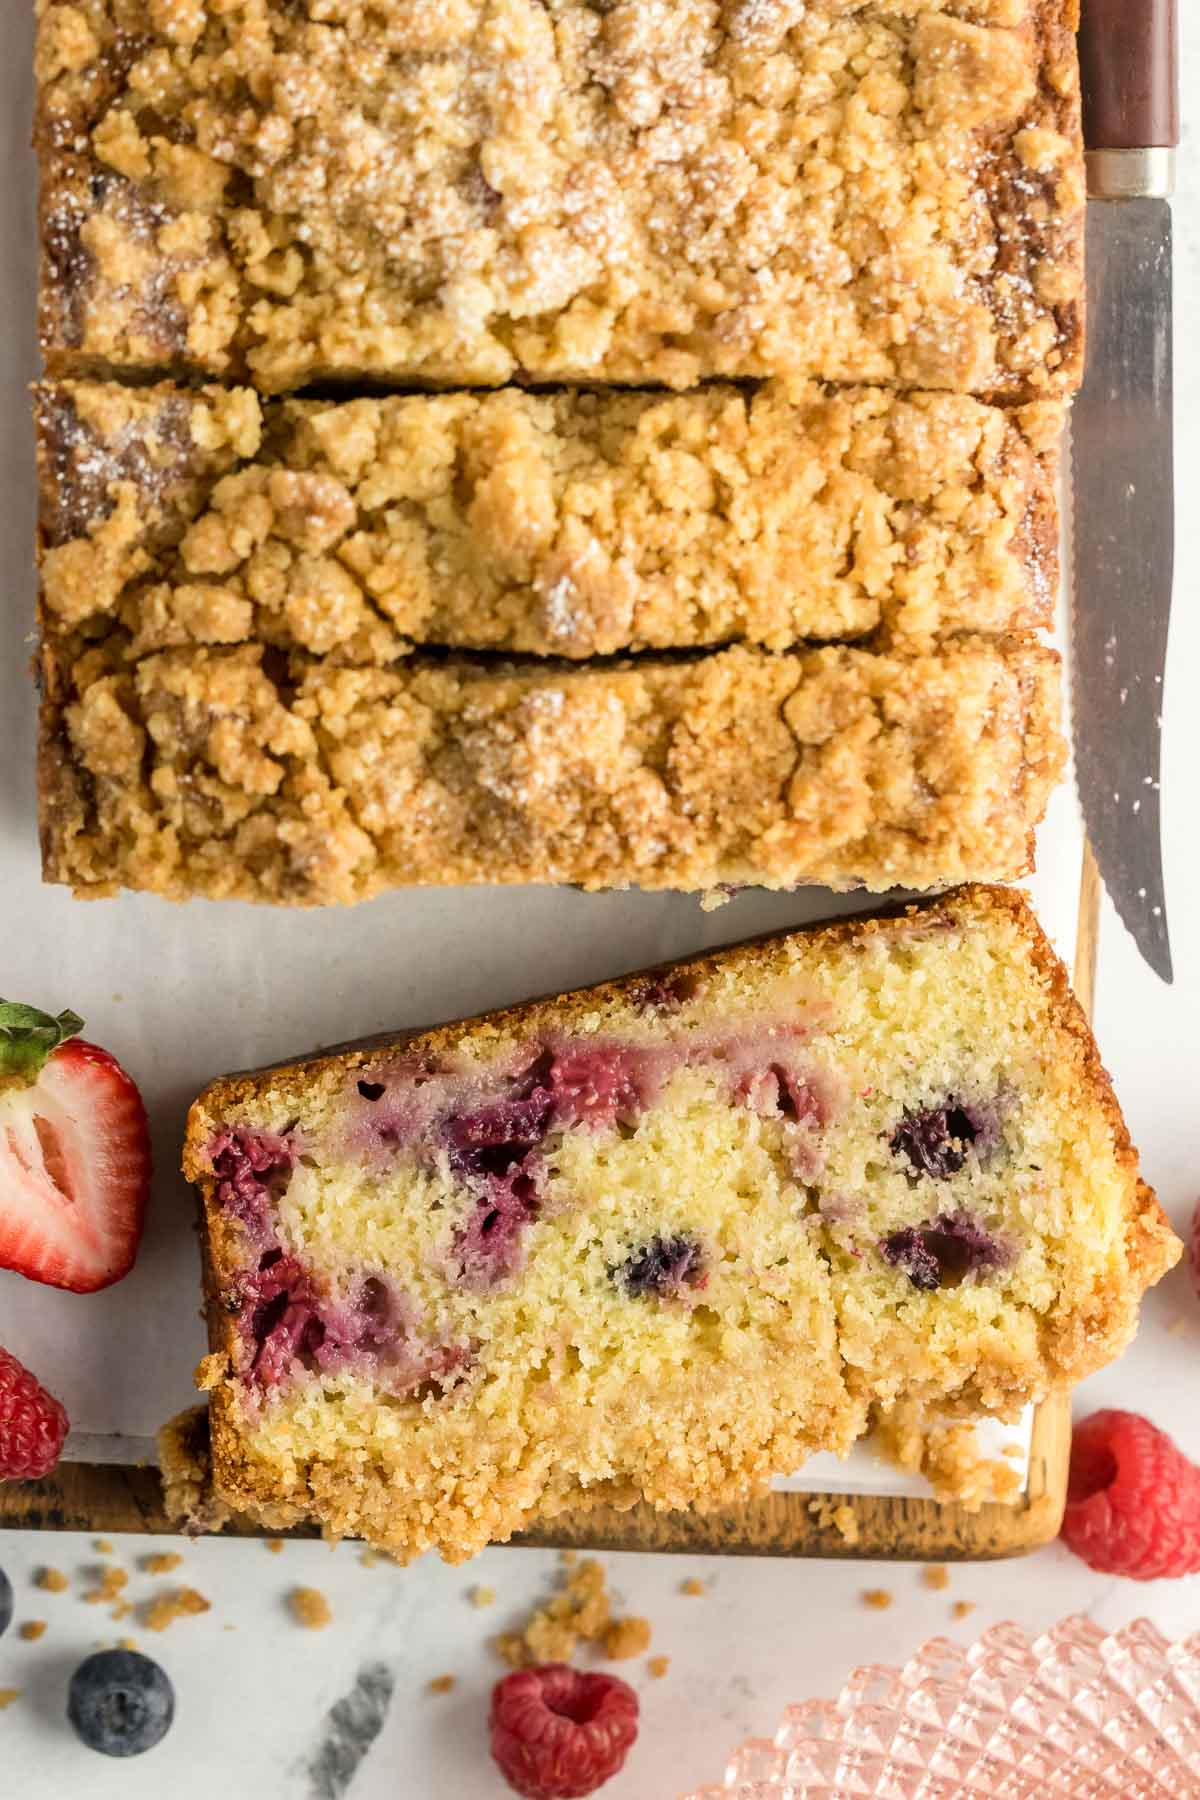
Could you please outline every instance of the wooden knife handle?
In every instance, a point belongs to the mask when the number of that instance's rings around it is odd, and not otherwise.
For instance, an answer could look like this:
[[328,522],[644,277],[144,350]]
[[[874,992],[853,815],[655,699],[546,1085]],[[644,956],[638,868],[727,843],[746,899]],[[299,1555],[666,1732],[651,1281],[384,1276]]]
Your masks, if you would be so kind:
[[1079,41],[1083,89],[1085,142],[1089,151],[1177,147],[1180,140],[1178,58],[1178,0],[1082,0],[1082,17]]

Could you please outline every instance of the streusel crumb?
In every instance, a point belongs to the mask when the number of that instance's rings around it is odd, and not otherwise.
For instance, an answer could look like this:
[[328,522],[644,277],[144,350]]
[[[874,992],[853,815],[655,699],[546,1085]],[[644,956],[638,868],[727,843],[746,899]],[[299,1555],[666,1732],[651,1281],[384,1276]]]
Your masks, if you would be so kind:
[[602,1640],[604,1656],[610,1660],[627,1660],[642,1655],[649,1647],[653,1635],[649,1620],[640,1616],[628,1616],[612,1620],[605,1629]]
[[211,1610],[211,1603],[194,1588],[182,1587],[144,1604],[139,1610],[139,1621],[147,1629],[157,1632],[163,1631],[179,1619],[205,1613]]
[[183,1559],[179,1553],[159,1552],[147,1555],[139,1559],[139,1566],[144,1572],[154,1575],[169,1574],[182,1565]]
[[860,1597],[862,1604],[870,1610],[886,1610],[890,1608],[895,1600],[891,1591],[883,1588],[872,1588],[863,1591]]
[[570,1661],[580,1640],[594,1644],[603,1637],[610,1624],[611,1608],[605,1571],[600,1561],[590,1558],[565,1568],[563,1585],[546,1603],[534,1611],[520,1632],[502,1634],[494,1640],[498,1654],[515,1668],[549,1662]]
[[456,1685],[456,1677],[451,1674],[443,1674],[430,1680],[429,1685],[430,1692],[436,1695],[443,1695],[452,1692]]
[[685,1595],[695,1597],[703,1596],[707,1591],[706,1584],[697,1577],[688,1577],[680,1585],[680,1592]]
[[66,1591],[70,1585],[69,1578],[61,1571],[53,1567],[42,1567],[37,1572],[34,1578],[34,1585],[43,1590],[56,1593]]
[[751,0],[457,0],[445,7],[231,0],[200,8],[180,0],[38,0],[38,143],[42,168],[42,340],[51,366],[178,367],[282,390],[327,377],[496,385],[518,376],[692,385],[701,377],[799,374],[1021,396],[1073,387],[1080,372],[1084,189],[1073,0],[814,0],[802,7]]
[[662,1679],[667,1675],[670,1665],[670,1658],[665,1655],[655,1655],[647,1660],[647,1671],[652,1679]]
[[47,1622],[42,1620],[29,1620],[21,1623],[19,1630],[19,1635],[22,1640],[31,1642],[36,1641],[44,1635],[47,1629]]
[[333,1615],[327,1598],[320,1590],[309,1587],[296,1587],[287,1596],[288,1608],[295,1622],[308,1629],[323,1629],[331,1623]]
[[945,1590],[950,1585],[950,1573],[943,1565],[932,1564],[925,1567],[922,1572],[921,1579],[924,1586],[929,1589],[937,1591]]

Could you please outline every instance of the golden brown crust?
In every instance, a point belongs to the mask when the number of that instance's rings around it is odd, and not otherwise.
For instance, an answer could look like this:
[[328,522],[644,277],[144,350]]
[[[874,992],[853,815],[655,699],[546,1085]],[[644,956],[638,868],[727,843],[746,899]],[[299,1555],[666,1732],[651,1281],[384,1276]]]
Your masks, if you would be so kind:
[[[970,887],[888,912],[804,929],[796,934],[810,956],[901,940],[915,928],[925,937],[948,924],[983,934],[1002,920],[1014,928],[1028,961],[1039,1032],[1057,1041],[1056,1067],[1071,1070],[1065,1091],[1072,1117],[1104,1120],[1097,1138],[1109,1173],[1096,1172],[1097,1180],[1115,1178],[1124,1197],[1125,1245],[1097,1285],[1093,1277],[1049,1307],[1031,1344],[994,1342],[971,1383],[936,1394],[912,1391],[930,1428],[942,1431],[939,1480],[978,1485],[979,1468],[955,1423],[987,1411],[1006,1416],[1034,1395],[1074,1382],[1120,1352],[1133,1333],[1140,1294],[1175,1262],[1181,1250],[1149,1189],[1139,1177],[1135,1154],[1082,1013],[1024,895],[1011,889]],[[353,1083],[357,1068],[385,1066],[389,1055],[435,1060],[469,1039],[485,1059],[492,1043],[567,1035],[634,997],[646,980],[685,970],[701,991],[721,972],[775,969],[780,936],[774,935],[647,972],[450,1026],[385,1036],[265,1071],[219,1079],[200,1096],[189,1115],[183,1170],[203,1193],[213,1270],[206,1278],[211,1354],[201,1378],[211,1391],[217,1487],[231,1503],[293,1522],[314,1514],[332,1531],[364,1531],[404,1554],[394,1527],[389,1535],[386,1495],[352,1472],[321,1467],[315,1487],[298,1467],[287,1491],[281,1491],[278,1470],[248,1442],[232,1372],[239,1364],[233,1324],[220,1302],[245,1252],[238,1232],[218,1207],[207,1149],[220,1122],[266,1101],[286,1112],[312,1094]],[[660,1505],[718,1509],[762,1488],[764,1473],[712,1467],[706,1480],[686,1492],[640,1488],[619,1474],[584,1491],[571,1482],[533,1481],[527,1495],[502,1494],[439,1524],[432,1540],[452,1556],[478,1546],[481,1516],[497,1521],[540,1516],[594,1504],[626,1506],[644,1497]],[[902,1381],[895,1398],[909,1405]]]
[[52,370],[185,368],[278,391],[328,376],[498,385],[524,370],[537,378],[688,384],[705,375],[803,374],[1023,397],[1071,391],[1081,377],[1083,178],[1073,0],[877,0],[764,8],[744,0],[618,0],[599,9],[580,0],[468,0],[440,10],[405,3],[384,30],[366,0],[337,0],[319,27],[278,0],[236,0],[215,13],[188,0],[39,0],[37,148],[42,162],[43,342]]
[[1048,627],[1058,580],[1056,478],[1062,411],[1055,403],[1008,411],[962,396],[772,382],[750,395],[723,383],[683,395],[521,391],[261,405],[251,393],[64,381],[37,389],[44,628],[94,638],[107,626],[138,656],[179,645],[258,642],[355,665],[387,666],[415,643],[573,657],[744,641],[780,651],[801,641],[872,639],[873,647],[931,647],[941,635]]
[[49,637],[42,647],[45,878],[96,893],[118,884],[181,898],[194,894],[304,905],[359,901],[394,885],[527,881],[702,890],[722,883],[929,888],[968,878],[1007,879],[1031,867],[1033,830],[1062,768],[1057,655],[1021,639],[963,640],[934,655],[882,656],[840,647],[779,656],[737,648],[689,660],[563,668],[415,661],[387,670],[334,668],[296,656],[282,669],[257,646],[174,649],[131,661],[112,637],[95,646]]

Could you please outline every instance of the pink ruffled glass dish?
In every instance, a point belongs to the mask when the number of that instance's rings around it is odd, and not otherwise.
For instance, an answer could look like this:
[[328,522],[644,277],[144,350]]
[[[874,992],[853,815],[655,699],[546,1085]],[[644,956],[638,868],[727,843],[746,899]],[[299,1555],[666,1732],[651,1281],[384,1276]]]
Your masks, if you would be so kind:
[[700,1789],[684,1800],[808,1800],[870,1796],[888,1800],[1167,1800],[1196,1800],[1200,1793],[1200,1632],[1175,1645],[1145,1620],[1109,1635],[1084,1617],[1071,1617],[1033,1641],[1014,1624],[990,1628],[969,1650],[940,1637],[924,1645],[903,1668],[869,1666],[855,1670],[836,1699],[789,1706],[773,1738],[750,1740],[734,1751],[722,1783]]

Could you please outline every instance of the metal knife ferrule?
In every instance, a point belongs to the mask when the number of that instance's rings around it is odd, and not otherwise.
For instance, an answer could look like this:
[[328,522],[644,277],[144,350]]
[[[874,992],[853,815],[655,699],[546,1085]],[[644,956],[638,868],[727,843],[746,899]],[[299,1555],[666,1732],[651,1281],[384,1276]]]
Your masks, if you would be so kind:
[[1175,191],[1176,151],[1169,147],[1103,149],[1089,150],[1086,155],[1088,198],[1098,200],[1118,200],[1141,198],[1170,198]]

